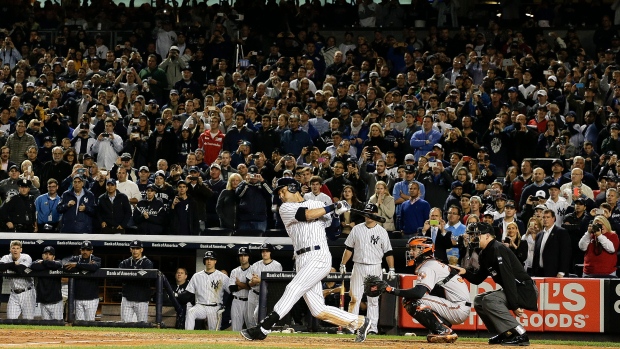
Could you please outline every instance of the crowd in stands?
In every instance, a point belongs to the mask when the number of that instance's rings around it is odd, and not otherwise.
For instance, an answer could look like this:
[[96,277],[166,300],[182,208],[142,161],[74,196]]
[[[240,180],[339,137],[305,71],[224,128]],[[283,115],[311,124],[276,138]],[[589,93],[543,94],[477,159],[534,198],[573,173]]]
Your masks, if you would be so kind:
[[[222,229],[243,233],[283,227],[276,211],[280,200],[272,194],[274,180],[288,175],[300,181],[305,199],[330,203],[342,200],[361,210],[368,201],[376,204],[388,230],[407,237],[427,233],[435,241],[440,261],[475,266],[476,251],[467,248],[466,224],[477,220],[490,222],[535,276],[615,276],[620,222],[617,191],[620,145],[620,37],[611,17],[603,16],[591,39],[596,49],[587,53],[575,29],[543,35],[542,27],[509,28],[492,21],[486,29],[473,26],[452,32],[446,27],[430,26],[422,31],[407,25],[415,18],[409,6],[399,17],[388,11],[372,10],[376,22],[366,25],[364,12],[378,5],[365,0],[353,8],[337,0],[332,13],[346,25],[405,27],[400,38],[378,30],[324,37],[312,3],[298,8],[283,1],[274,15],[256,1],[238,1],[235,7],[196,5],[127,8],[117,17],[103,11],[111,4],[66,10],[47,2],[44,8],[25,8],[2,33],[0,83],[0,189],[2,230],[27,232],[176,234],[183,235],[215,234]],[[106,35],[89,35],[85,30],[100,26],[104,30],[133,30],[123,42],[108,48]],[[341,218],[343,236],[364,218],[347,212]],[[58,29],[54,42],[47,42],[39,30]],[[397,1],[384,1],[383,10],[399,6]],[[141,18],[155,18],[149,26],[138,26]]]

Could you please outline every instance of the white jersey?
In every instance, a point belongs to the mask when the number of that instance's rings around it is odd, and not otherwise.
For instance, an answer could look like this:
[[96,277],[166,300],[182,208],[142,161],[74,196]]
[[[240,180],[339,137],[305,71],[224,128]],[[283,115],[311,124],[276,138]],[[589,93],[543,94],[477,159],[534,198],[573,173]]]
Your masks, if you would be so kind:
[[328,248],[325,229],[331,225],[331,215],[327,214],[318,219],[310,221],[297,221],[295,216],[299,208],[304,207],[310,209],[321,208],[325,207],[324,203],[317,201],[310,200],[297,203],[283,203],[280,207],[280,215],[286,229],[287,233],[291,239],[294,250],[296,251],[303,248],[313,247],[318,245],[322,249],[329,250]]
[[386,230],[378,224],[371,228],[367,228],[366,224],[357,224],[350,232],[345,242],[345,245],[350,248],[354,249],[353,259],[354,263],[369,264],[381,264],[384,254],[392,250],[392,247]]
[[[228,286],[230,290],[230,286],[236,285],[237,278],[241,282],[246,283],[247,279],[251,279],[251,274],[249,273],[250,267],[244,269],[240,266],[232,270],[229,278],[229,282],[227,286]],[[232,293],[235,296],[242,298],[247,298],[249,290],[247,289],[240,289]]]
[[320,192],[319,195],[316,195],[311,192],[309,192],[304,195],[304,200],[310,201],[310,200],[322,202],[325,206],[330,205],[333,203],[332,199],[327,195],[324,193]]
[[196,304],[208,305],[217,304],[222,304],[223,293],[228,291],[229,277],[218,270],[216,270],[210,274],[203,270],[194,274],[191,279],[185,291],[187,291],[195,294]]
[[558,201],[554,202],[550,197],[545,203],[546,207],[554,211],[556,219],[555,224],[558,227],[562,227],[563,219],[566,213],[567,208],[570,206],[567,200],[562,197],[558,197]]
[[[253,274],[257,274],[260,279],[262,271],[282,271],[282,267],[280,263],[274,260],[273,260],[268,264],[266,264],[261,260],[252,264],[248,270],[246,277],[248,281],[251,280]],[[260,284],[256,285],[251,288],[258,293],[260,290]]]
[[[423,285],[430,291],[434,288],[436,284],[444,279],[450,274],[450,270],[448,266],[434,259],[427,259],[417,270],[417,277],[415,285]],[[460,276],[456,275],[449,280],[443,287],[445,291],[445,299],[454,302],[469,302],[470,296],[468,286]]]
[[[11,290],[24,290],[34,287],[34,283],[32,277],[12,277],[7,279],[9,279],[9,283]],[[26,254],[22,253],[18,259],[20,265],[24,265],[28,267],[32,264],[32,260],[30,256]],[[9,254],[4,256],[0,259],[0,263],[15,263],[11,254]],[[15,273],[9,270],[8,273]]]

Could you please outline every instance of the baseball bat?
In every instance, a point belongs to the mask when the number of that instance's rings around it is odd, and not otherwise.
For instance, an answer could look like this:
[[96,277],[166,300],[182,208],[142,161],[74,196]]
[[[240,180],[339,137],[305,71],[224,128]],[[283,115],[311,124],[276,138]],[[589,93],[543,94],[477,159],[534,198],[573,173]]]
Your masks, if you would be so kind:
[[[344,312],[345,294],[345,273],[342,273],[340,292],[340,310],[343,310]],[[339,326],[338,328],[338,332],[342,333],[342,326]]]
[[371,219],[377,221],[381,223],[385,223],[386,222],[386,218],[380,216],[375,214],[352,208],[349,210],[352,212]]

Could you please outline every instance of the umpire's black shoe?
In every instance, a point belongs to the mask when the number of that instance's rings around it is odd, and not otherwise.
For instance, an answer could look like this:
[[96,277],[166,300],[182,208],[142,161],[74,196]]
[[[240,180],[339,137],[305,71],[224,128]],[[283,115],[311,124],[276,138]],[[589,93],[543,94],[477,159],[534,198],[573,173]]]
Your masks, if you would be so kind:
[[489,337],[488,344],[493,345],[497,344],[501,344],[503,340],[508,339],[506,338],[511,337],[507,334],[510,332],[506,331],[490,338]]
[[501,345],[504,346],[529,346],[530,344],[528,335],[525,333],[520,335],[516,334],[502,341]]
[[261,331],[260,326],[258,326],[240,331],[240,334],[247,340],[251,340],[249,341],[256,340],[264,340],[267,336]]

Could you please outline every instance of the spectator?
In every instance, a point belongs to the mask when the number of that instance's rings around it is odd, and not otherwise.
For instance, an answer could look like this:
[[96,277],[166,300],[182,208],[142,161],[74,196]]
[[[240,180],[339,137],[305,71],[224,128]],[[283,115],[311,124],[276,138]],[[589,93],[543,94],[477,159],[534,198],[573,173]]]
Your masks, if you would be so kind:
[[35,199],[36,214],[37,220],[37,231],[41,233],[54,233],[58,232],[58,227],[61,217],[57,209],[61,198],[57,195],[59,185],[57,180],[53,179],[49,179],[47,183],[47,194],[42,194]]
[[579,241],[578,245],[581,250],[585,252],[583,271],[583,277],[598,277],[603,278],[616,277],[617,252],[619,245],[619,240],[617,234],[611,230],[611,226],[606,218],[602,216],[597,216]]
[[410,236],[418,231],[419,228],[423,226],[426,219],[429,215],[431,210],[430,206],[420,195],[420,185],[414,181],[408,184],[409,194],[409,199],[403,202],[401,209],[401,219],[402,221],[401,228],[405,236]]
[[387,184],[383,181],[380,180],[376,182],[374,189],[374,194],[369,198],[368,202],[375,204],[378,208],[378,215],[386,219],[385,223],[378,223],[388,232],[396,230],[394,221],[395,213],[395,209],[394,198],[390,194]]
[[417,162],[421,155],[425,155],[433,149],[433,146],[441,140],[441,133],[433,128],[433,118],[429,116],[424,116],[422,124],[422,130],[415,132],[411,138],[410,145],[415,151],[414,156]]
[[219,195],[216,207],[216,211],[220,220],[220,227],[227,229],[236,230],[238,226],[237,212],[239,203],[238,196],[236,195],[236,191],[243,179],[240,174],[234,173],[229,176],[226,187]]
[[272,190],[259,173],[257,167],[253,165],[248,168],[247,179],[241,182],[235,191],[239,199],[239,211],[238,216],[239,226],[239,230],[258,231],[264,232],[267,228],[267,202],[271,201]]
[[93,217],[95,213],[96,204],[94,195],[84,187],[84,183],[85,179],[78,175],[73,178],[73,190],[68,190],[62,194],[62,198],[57,207],[57,211],[62,215],[62,224],[61,233],[91,233],[93,229]]
[[16,128],[15,133],[9,135],[6,141],[6,145],[10,150],[10,161],[20,165],[22,161],[26,159],[26,153],[27,149],[31,146],[36,146],[36,142],[34,137],[26,132],[26,124],[23,120],[19,120],[16,124]]
[[[340,221],[342,228],[341,234],[346,238],[356,224],[360,224],[364,222],[364,217],[352,212],[348,211],[340,215]],[[364,210],[364,203],[359,200],[354,189],[351,185],[345,185],[343,189],[339,201],[345,200],[348,203],[350,207],[359,210]]]
[[0,221],[3,221],[8,231],[21,232],[26,233],[37,232],[38,228],[36,221],[35,197],[29,194],[32,184],[30,180],[26,179],[19,179],[18,184],[19,190],[18,194],[8,198],[0,208]]
[[106,193],[105,193],[98,197],[97,218],[101,225],[101,233],[106,234],[121,234],[126,232],[132,213],[132,209],[128,197],[124,194],[117,190],[116,180],[112,179],[108,179],[106,182]]
[[520,262],[525,262],[528,256],[528,243],[522,240],[521,235],[519,232],[519,228],[516,222],[511,222],[507,224],[507,229],[506,236],[503,240],[503,244],[511,250],[517,257]]
[[92,152],[97,154],[97,163],[100,168],[108,169],[112,169],[118,156],[118,153],[122,151],[123,147],[122,138],[114,132],[115,124],[114,120],[110,118],[105,120],[105,131],[99,134],[97,138],[97,142],[92,146]]
[[168,88],[168,82],[166,74],[162,69],[158,67],[156,55],[152,54],[148,56],[147,63],[147,67],[146,67],[140,71],[139,76],[142,81],[148,84],[148,88],[153,96],[157,100],[157,104],[162,105],[164,104],[164,89]]
[[536,242],[533,263],[533,275],[541,277],[564,277],[569,273],[570,267],[570,252],[571,241],[565,229],[555,226],[555,213],[548,209],[543,212],[543,229],[536,237]]
[[[66,178],[71,175],[72,169],[72,165],[63,160],[63,151],[61,147],[54,147],[52,151],[52,160],[45,163],[41,171],[41,179],[43,183],[47,183],[49,179],[54,179],[58,181],[62,181]],[[47,187],[39,189],[43,193],[47,193]]]
[[154,184],[148,184],[146,190],[146,197],[138,202],[133,211],[133,219],[138,229],[138,234],[145,235],[162,235],[166,218],[166,208],[163,202],[155,196],[157,190]]
[[174,198],[171,205],[171,218],[170,229],[172,234],[177,235],[199,235],[200,228],[198,208],[197,204],[193,198],[189,197],[187,193],[188,189],[187,183],[180,179],[177,184],[177,194]]

